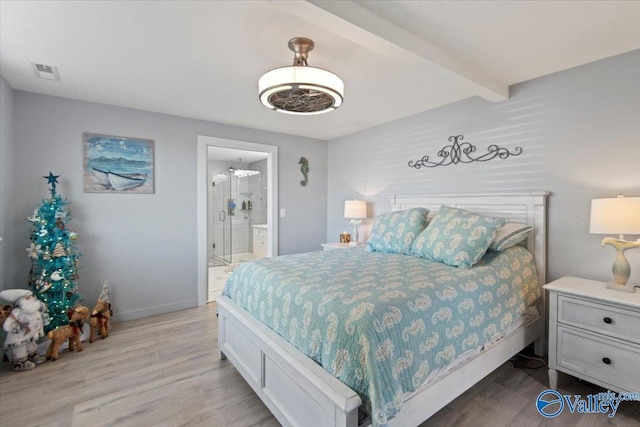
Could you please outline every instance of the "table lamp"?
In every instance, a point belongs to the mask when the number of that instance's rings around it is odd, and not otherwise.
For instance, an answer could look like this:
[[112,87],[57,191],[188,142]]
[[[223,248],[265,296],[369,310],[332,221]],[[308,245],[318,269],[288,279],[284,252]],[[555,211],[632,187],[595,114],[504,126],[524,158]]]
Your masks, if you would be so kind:
[[352,200],[354,201],[345,201],[344,213],[344,217],[350,219],[350,223],[353,227],[352,245],[357,245],[358,239],[358,231],[357,226],[361,223],[363,218],[366,218],[366,201]]
[[640,235],[640,197],[627,197],[619,196],[615,198],[594,199],[591,203],[590,233],[603,234],[619,234],[619,238],[607,237],[603,239],[602,245],[610,244],[618,251],[612,268],[614,280],[607,284],[607,288],[627,292],[635,292],[635,285],[627,283],[630,276],[630,265],[624,254],[627,249],[640,247],[640,238],[636,241],[624,241],[624,234]]

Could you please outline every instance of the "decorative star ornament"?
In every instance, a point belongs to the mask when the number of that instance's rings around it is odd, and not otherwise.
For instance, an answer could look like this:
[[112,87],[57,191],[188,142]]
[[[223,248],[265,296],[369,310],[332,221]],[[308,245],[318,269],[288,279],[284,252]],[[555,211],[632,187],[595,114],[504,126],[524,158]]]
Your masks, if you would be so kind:
[[47,179],[49,184],[51,185],[53,190],[55,191],[56,185],[58,183],[57,178],[59,178],[60,175],[53,175],[51,171],[48,176],[43,176],[43,178]]

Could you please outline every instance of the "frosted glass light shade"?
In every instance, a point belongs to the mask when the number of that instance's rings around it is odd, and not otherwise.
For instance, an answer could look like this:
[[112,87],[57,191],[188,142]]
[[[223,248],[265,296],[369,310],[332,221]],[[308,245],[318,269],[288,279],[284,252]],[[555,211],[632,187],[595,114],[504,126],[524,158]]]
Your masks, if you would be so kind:
[[640,235],[640,197],[619,197],[615,198],[594,199],[591,203],[590,233],[599,234],[617,234],[622,235],[627,234],[636,235]]
[[262,104],[269,108],[283,113],[307,115],[314,114],[320,114],[332,111],[340,107],[343,101],[344,93],[344,83],[338,76],[326,70],[308,66],[289,66],[272,70],[266,73],[260,78],[258,83],[259,97]]
[[344,218],[355,219],[361,219],[367,217],[366,208],[366,201],[352,200],[354,201],[345,201],[344,214]]

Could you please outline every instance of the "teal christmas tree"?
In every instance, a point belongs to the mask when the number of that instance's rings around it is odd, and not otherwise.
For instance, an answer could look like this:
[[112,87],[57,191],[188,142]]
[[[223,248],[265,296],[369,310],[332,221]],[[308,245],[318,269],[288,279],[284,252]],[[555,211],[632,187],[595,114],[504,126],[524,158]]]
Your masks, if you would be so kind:
[[68,311],[82,298],[77,289],[78,273],[77,275],[79,253],[73,242],[77,237],[77,233],[68,229],[67,223],[71,218],[70,212],[67,208],[68,202],[57,194],[56,186],[59,175],[54,175],[50,172],[45,178],[50,186],[50,198],[43,201],[28,219],[32,223],[31,236],[31,244],[27,251],[31,261],[31,269],[29,275],[29,284],[33,293],[47,305],[51,323],[45,327],[45,333],[60,326],[69,324]]

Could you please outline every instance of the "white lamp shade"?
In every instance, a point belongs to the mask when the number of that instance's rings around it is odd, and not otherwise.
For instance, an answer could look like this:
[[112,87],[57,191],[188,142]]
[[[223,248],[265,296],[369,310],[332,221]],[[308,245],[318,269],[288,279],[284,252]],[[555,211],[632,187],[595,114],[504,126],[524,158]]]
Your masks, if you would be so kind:
[[344,218],[355,219],[361,219],[367,217],[366,208],[366,201],[353,200],[351,201],[345,201],[344,214]]
[[590,233],[601,234],[618,234],[622,235],[627,234],[636,235],[640,234],[640,197],[619,197],[615,198],[594,199],[591,203]]
[[[258,86],[260,100],[267,108],[274,109],[284,113],[297,114],[320,114],[331,111],[340,107],[343,101],[344,93],[344,83],[338,76],[326,70],[309,66],[289,66],[272,70],[266,73],[259,79]],[[304,90],[316,90],[324,93],[333,98],[333,104],[331,108],[312,112],[296,112],[277,108],[269,102],[270,95],[283,90],[289,90],[297,88]]]

